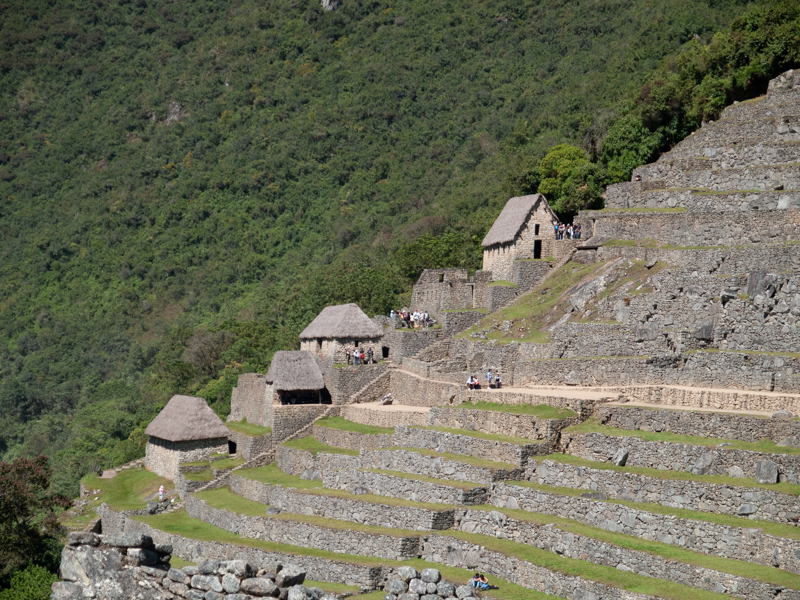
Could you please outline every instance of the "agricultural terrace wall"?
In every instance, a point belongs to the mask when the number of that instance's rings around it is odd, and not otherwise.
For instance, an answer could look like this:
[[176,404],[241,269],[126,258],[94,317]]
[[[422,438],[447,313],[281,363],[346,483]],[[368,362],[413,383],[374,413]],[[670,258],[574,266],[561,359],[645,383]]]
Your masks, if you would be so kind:
[[320,477],[319,473],[325,469],[357,469],[360,465],[358,456],[320,452],[315,455],[307,451],[282,445],[278,445],[276,449],[275,461],[279,469],[285,473],[311,479],[316,479]]
[[[673,353],[678,345],[680,332],[646,327],[633,327],[626,325],[603,323],[565,323],[552,329],[551,343],[543,345],[551,350],[548,356],[541,356],[537,358],[566,358],[606,356],[646,356]],[[687,345],[684,340],[683,348],[688,350]]]
[[[457,510],[455,528],[463,531],[504,538],[550,551],[556,551],[561,555],[590,562],[694,587],[718,592],[724,590],[733,596],[748,600],[776,600],[776,590],[774,585],[755,580],[671,560],[647,553],[614,546],[602,541],[565,531],[551,525],[539,525],[533,522],[516,520],[496,511]],[[780,594],[781,600],[800,600],[800,590],[786,590]]]
[[371,589],[380,588],[393,571],[389,568],[368,566],[322,558],[286,553],[265,551],[257,548],[217,542],[205,542],[167,533],[135,519],[126,519],[124,531],[144,534],[150,536],[156,544],[168,544],[173,546],[173,555],[187,561],[199,563],[208,560],[244,560],[258,569],[264,569],[269,572],[275,572],[277,564],[288,565],[297,565],[306,571],[306,577],[310,579],[361,586]]
[[393,438],[392,434],[366,434],[321,426],[315,424],[312,429],[312,436],[320,442],[330,446],[355,450],[366,449],[376,449],[389,447],[393,445]]
[[252,436],[231,430],[227,438],[236,444],[236,453],[241,455],[246,460],[251,460],[257,456],[269,451],[272,449],[272,434],[268,433],[262,436]]
[[341,417],[353,422],[372,426],[390,428],[399,425],[417,425],[422,426],[427,425],[428,417],[427,412],[407,411],[389,411],[371,408],[364,405],[346,405],[341,407],[340,412]]
[[795,573],[800,573],[800,540],[769,535],[756,527],[737,527],[649,512],[613,503],[549,493],[518,485],[501,483],[494,484],[491,504],[501,508],[518,509],[574,519],[586,524],[648,540],[653,540],[710,555],[779,567]]
[[606,386],[635,385],[669,385],[760,390],[793,393],[800,392],[800,359],[786,355],[778,356],[739,352],[713,352],[698,351],[678,356],[615,358],[597,358],[536,360],[517,363],[514,385],[518,387],[528,384],[543,385],[602,385]]
[[409,500],[417,502],[439,503],[451,505],[474,505],[485,504],[488,499],[487,487],[475,487],[465,488],[400,477],[353,469],[347,470],[323,470],[322,475],[323,484],[326,488],[346,490],[354,494],[371,494]]
[[520,586],[565,598],[614,598],[620,600],[655,600],[655,596],[630,592],[593,581],[566,575],[540,567],[512,556],[508,556],[462,540],[443,536],[430,536],[422,545],[422,555],[424,559],[453,566],[476,570],[511,581]]
[[[512,268],[511,281],[517,285],[520,293],[530,290],[549,274],[551,269],[555,262],[542,259],[534,259],[521,259],[515,260],[512,264]],[[541,256],[554,256],[556,253],[554,249],[553,254],[544,254]]]
[[635,181],[609,186],[606,192],[606,209],[628,209],[635,208],[658,209],[682,207],[693,213],[702,212],[741,211],[772,211],[800,207],[800,194],[793,191],[774,191],[715,193],[696,193],[690,189],[668,189],[641,191],[641,184]]
[[610,498],[641,502],[647,502],[711,513],[746,516],[753,518],[786,523],[800,511],[800,501],[797,496],[760,488],[751,488],[686,480],[672,480],[602,469],[594,469],[546,460],[536,466],[536,481],[541,484],[554,486],[605,492]]
[[266,484],[233,474],[230,479],[231,490],[238,495],[253,501],[262,503],[287,513],[311,515],[376,526],[423,531],[449,529],[453,524],[455,509],[433,510],[407,506],[384,504],[326,494],[304,493],[278,486]]
[[318,549],[336,553],[378,557],[390,560],[404,560],[416,557],[419,553],[419,536],[394,536],[368,533],[355,530],[328,528],[299,521],[280,518],[249,516],[226,510],[213,507],[195,496],[189,496],[185,500],[187,514],[191,517],[246,538],[256,539]]
[[577,218],[585,229],[592,229],[593,235],[608,239],[629,240],[652,239],[662,243],[680,246],[737,246],[748,243],[774,243],[800,240],[800,210],[786,210],[773,211],[733,212],[689,213],[601,213],[583,210]]
[[509,463],[524,469],[527,465],[529,456],[549,454],[550,448],[549,443],[527,444],[515,444],[452,433],[425,429],[397,426],[392,439],[394,446],[426,449],[442,453],[454,453],[499,462]]
[[648,441],[632,436],[613,436],[596,433],[587,433],[583,434],[564,432],[561,439],[564,448],[570,454],[595,461],[608,462],[621,447],[626,447],[630,452],[625,466],[650,468],[673,471],[691,471],[701,458],[712,461],[705,475],[728,475],[729,468],[738,467],[744,472],[740,477],[755,478],[758,464],[763,461],[771,461],[776,464],[779,480],[795,484],[800,482],[800,455],[758,452],[722,447],[715,448],[707,446],[657,441]]
[[371,469],[382,469],[414,474],[441,479],[487,484],[502,480],[522,480],[525,472],[520,468],[495,468],[476,467],[460,461],[450,460],[435,456],[428,456],[423,453],[403,450],[361,450],[358,468]]
[[231,412],[227,420],[239,422],[245,419],[250,423],[267,427],[271,426],[272,388],[267,389],[266,375],[252,373],[239,374],[237,386],[232,389],[231,402]]
[[682,410],[670,410],[632,406],[598,406],[594,415],[602,424],[621,429],[659,432],[664,431],[679,435],[697,436],[755,442],[767,438],[777,443],[789,436],[797,436],[800,440],[800,421],[786,419],[710,412],[694,412]]
[[438,320],[442,318],[444,311],[470,308],[474,307],[474,289],[475,283],[471,282],[465,269],[425,269],[412,289],[411,310],[427,311]]
[[173,442],[149,435],[149,440],[146,446],[145,466],[149,470],[163,477],[174,480],[178,477],[179,463],[200,461],[208,459],[213,453],[228,453],[228,438],[218,438],[177,442]]
[[[541,419],[533,415],[519,414],[488,410],[481,410],[465,408],[433,407],[429,413],[429,422],[431,426],[455,429],[462,429],[494,434],[520,437],[532,440],[550,440],[555,433],[563,428],[581,421],[580,417],[564,419]],[[526,396],[530,403],[531,396]],[[540,399],[535,396],[536,402]]]
[[483,307],[492,312],[511,303],[517,297],[519,290],[517,286],[502,285],[487,285],[484,290],[483,301]]
[[[387,364],[367,364],[355,366],[344,366],[326,365],[324,372],[324,378],[326,386],[330,393],[333,405],[340,405],[348,403],[351,397],[387,371]],[[372,348],[376,351],[375,358],[376,362],[380,357],[380,346]]]
[[405,357],[413,356],[440,340],[441,329],[428,329],[420,328],[416,329],[402,328],[387,332],[382,342],[383,346],[388,347],[389,356],[393,361],[398,362]]
[[321,416],[331,405],[313,404],[307,405],[277,405],[273,406],[273,411],[272,435],[274,443],[279,443],[285,440],[311,423]]
[[452,335],[467,329],[479,321],[485,316],[484,313],[477,310],[453,310],[444,312],[439,319],[442,321],[442,332],[446,335]]
[[773,244],[750,244],[744,248],[721,248],[702,250],[684,250],[656,249],[637,247],[600,247],[596,252],[596,260],[604,262],[620,256],[635,260],[649,261],[654,259],[685,270],[721,275],[742,274],[763,270],[766,265],[775,273],[800,271],[800,253],[795,243]]
[[637,402],[652,404],[659,408],[670,406],[692,408],[700,408],[726,411],[731,410],[774,412],[785,408],[796,414],[800,412],[800,396],[794,395],[785,395],[778,393],[763,393],[724,389],[680,388],[642,385],[618,388],[626,397]]

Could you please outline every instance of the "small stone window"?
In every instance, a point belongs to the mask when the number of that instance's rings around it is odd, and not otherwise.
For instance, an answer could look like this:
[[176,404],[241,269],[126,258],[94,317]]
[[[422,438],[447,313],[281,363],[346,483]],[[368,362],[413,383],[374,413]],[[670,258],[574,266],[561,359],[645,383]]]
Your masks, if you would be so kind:
[[444,281],[444,274],[439,274],[439,281],[440,283]]
[[534,233],[537,237],[539,234],[540,230],[540,226],[539,224],[535,224]]

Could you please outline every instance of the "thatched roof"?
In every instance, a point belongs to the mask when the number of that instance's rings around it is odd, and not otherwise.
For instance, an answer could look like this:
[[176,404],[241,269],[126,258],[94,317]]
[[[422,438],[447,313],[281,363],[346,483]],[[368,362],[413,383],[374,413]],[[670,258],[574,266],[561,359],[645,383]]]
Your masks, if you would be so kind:
[[267,382],[273,383],[274,389],[282,391],[294,391],[319,390],[325,387],[323,376],[312,354],[307,351],[278,351],[274,355],[266,377]]
[[220,419],[202,398],[179,395],[174,395],[164,408],[148,426],[145,431],[147,435],[174,442],[222,438],[226,438],[230,432]]
[[485,237],[482,243],[483,247],[512,242],[525,224],[531,212],[539,201],[543,202],[546,209],[551,215],[553,220],[559,220],[542,194],[533,194],[528,196],[514,197],[509,200]]
[[354,303],[325,307],[319,314],[299,336],[302,339],[330,338],[353,339],[378,338],[382,336],[382,330]]

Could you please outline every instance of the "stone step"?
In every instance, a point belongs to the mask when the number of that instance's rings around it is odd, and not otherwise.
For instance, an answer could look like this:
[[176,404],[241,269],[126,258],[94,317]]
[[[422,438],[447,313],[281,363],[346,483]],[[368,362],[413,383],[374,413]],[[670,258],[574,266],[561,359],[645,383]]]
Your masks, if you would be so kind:
[[486,504],[488,496],[488,488],[479,484],[434,478],[394,471],[345,469],[338,470],[326,470],[322,472],[322,481],[325,488],[345,490],[353,494],[368,494],[393,498],[407,499],[417,502],[439,503],[453,505],[467,505]]
[[605,405],[596,407],[595,416],[600,423],[614,428],[635,431],[639,430],[644,431],[667,432],[678,435],[718,438],[748,442],[758,442],[767,439],[779,444],[783,442],[792,446],[800,445],[800,421],[783,416],[775,417],[739,414],[708,410],[703,411],[654,406]]
[[794,163],[763,165],[751,167],[739,167],[723,169],[685,170],[676,167],[668,162],[651,164],[647,167],[645,183],[649,183],[653,189],[700,189],[714,192],[792,190],[800,190],[800,165]]
[[678,144],[676,148],[682,149],[687,147],[708,146],[730,146],[735,145],[752,146],[764,141],[799,141],[800,135],[800,105],[793,115],[774,116],[757,118],[751,121],[722,121],[709,124],[696,131]]
[[800,97],[795,97],[794,101],[791,100],[792,96],[776,97],[772,97],[768,102],[766,95],[762,97],[730,105],[724,109],[718,122],[737,122],[750,121],[761,118],[789,115],[797,114],[798,101],[800,101]]
[[[635,433],[599,425],[592,425],[588,427],[569,429],[562,432],[562,447],[569,454],[592,461],[610,463],[623,448],[627,453],[626,467],[638,467],[668,471],[690,472],[697,475],[715,475],[754,480],[763,484],[782,482],[800,484],[800,452],[773,452],[731,447],[731,443],[712,438],[713,443],[704,443],[707,438],[699,437],[682,441],[644,439]],[[675,436],[671,434],[665,434],[668,439]],[[749,485],[743,481],[739,485]]]
[[738,485],[729,478],[687,475],[632,467],[617,467],[599,464],[595,467],[590,462],[568,456],[560,456],[556,461],[551,458],[538,461],[534,481],[544,485],[603,492],[610,498],[663,505],[673,507],[727,515],[735,515],[781,523],[795,523],[800,515],[800,501],[794,488],[786,483],[773,486],[754,484]]

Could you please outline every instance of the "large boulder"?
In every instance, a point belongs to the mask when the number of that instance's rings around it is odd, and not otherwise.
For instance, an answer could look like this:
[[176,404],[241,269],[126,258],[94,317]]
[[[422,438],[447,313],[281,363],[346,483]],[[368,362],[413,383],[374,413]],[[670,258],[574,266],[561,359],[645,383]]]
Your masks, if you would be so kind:
[[774,461],[768,460],[763,461],[759,461],[756,466],[756,474],[755,479],[757,483],[766,484],[775,484],[778,480],[778,466]]
[[626,446],[617,450],[611,460],[612,464],[619,466],[625,466],[629,455],[629,450]]
[[697,475],[706,475],[710,474],[714,461],[716,456],[714,452],[706,452],[698,457],[691,469],[692,474]]
[[277,574],[275,580],[276,585],[283,588],[297,585],[301,585],[305,581],[306,571],[297,565],[285,565]]

